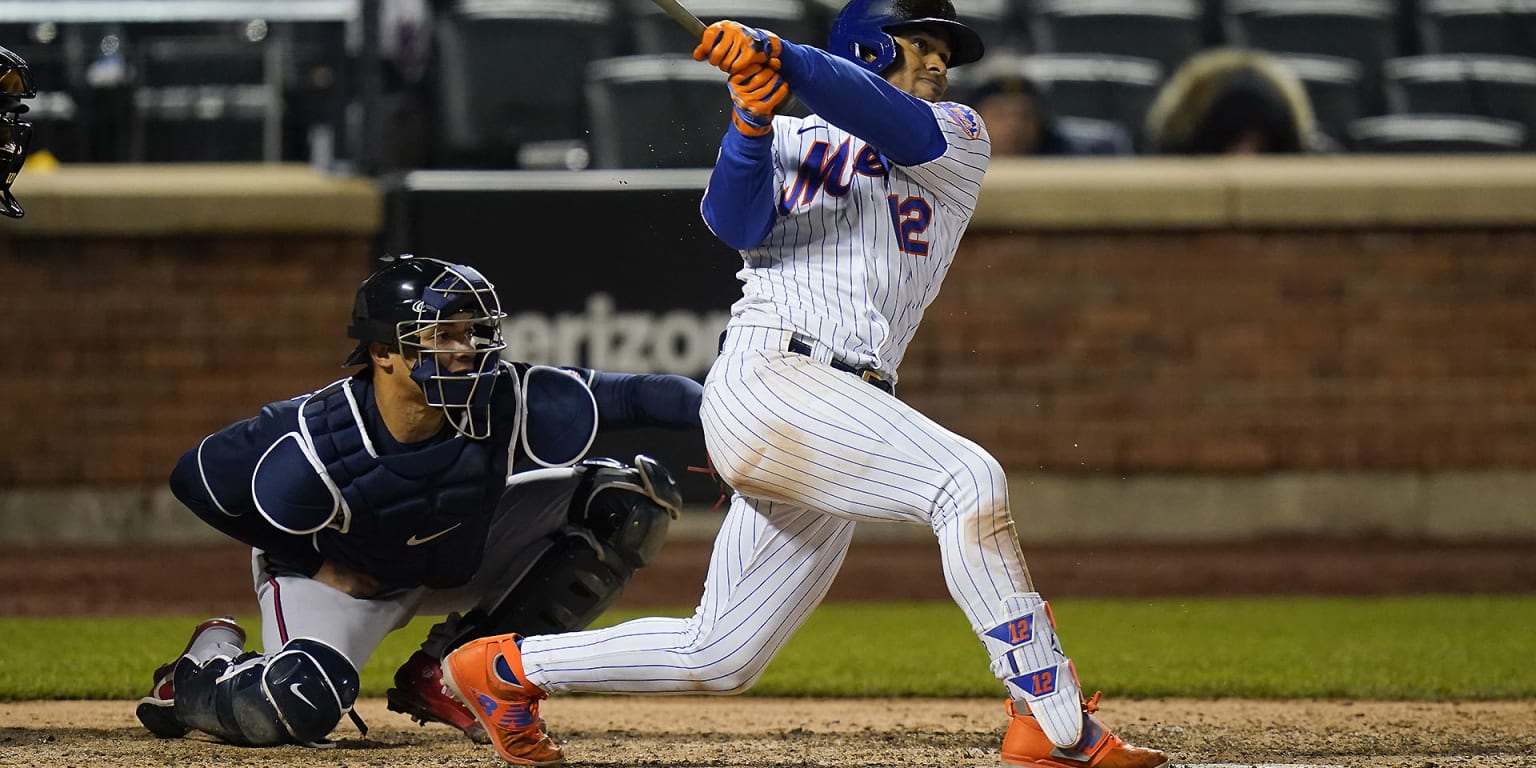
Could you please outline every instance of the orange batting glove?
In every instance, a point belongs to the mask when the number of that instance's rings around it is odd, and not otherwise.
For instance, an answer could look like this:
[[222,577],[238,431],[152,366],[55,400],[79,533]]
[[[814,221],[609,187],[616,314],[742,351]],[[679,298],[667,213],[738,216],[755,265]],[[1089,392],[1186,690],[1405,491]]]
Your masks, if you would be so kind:
[[706,28],[699,44],[692,53],[695,60],[708,62],[730,75],[742,74],[758,66],[766,65],[778,69],[782,44],[778,37],[771,32],[746,26],[736,22],[727,20],[713,23]]
[[789,86],[774,68],[764,65],[760,65],[755,68],[729,78],[729,87],[734,107],[732,119],[736,129],[746,136],[762,136],[771,132],[774,111],[786,102],[790,94]]

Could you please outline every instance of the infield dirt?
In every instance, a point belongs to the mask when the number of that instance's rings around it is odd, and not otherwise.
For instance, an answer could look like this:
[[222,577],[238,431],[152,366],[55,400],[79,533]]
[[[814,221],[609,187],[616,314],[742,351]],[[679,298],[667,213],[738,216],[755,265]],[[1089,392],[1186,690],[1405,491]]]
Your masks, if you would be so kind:
[[[612,768],[761,768],[767,766],[995,766],[1005,722],[1001,700],[820,700],[684,697],[646,699],[584,696],[550,700],[543,712],[573,765]],[[1177,763],[1273,763],[1404,768],[1455,766],[1510,767],[1536,765],[1536,702],[1444,703],[1195,701],[1191,700],[1106,701],[1102,719],[1128,739],[1165,748]],[[505,765],[489,750],[442,726],[418,727],[371,699],[359,707],[371,729],[366,739],[345,723],[336,734],[338,749],[318,750],[296,747],[249,749],[232,747],[201,738],[159,741],[139,728],[130,701],[0,703],[0,765],[96,768],[149,765],[326,768]]]

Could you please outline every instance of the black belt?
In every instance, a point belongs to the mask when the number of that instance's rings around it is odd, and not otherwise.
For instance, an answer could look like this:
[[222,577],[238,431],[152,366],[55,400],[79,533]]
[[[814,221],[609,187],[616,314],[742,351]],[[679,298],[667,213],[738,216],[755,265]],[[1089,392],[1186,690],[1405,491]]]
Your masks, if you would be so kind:
[[[859,368],[834,359],[829,364],[835,369],[857,375],[866,382],[889,394],[894,394],[894,385],[885,379],[874,369],[866,368]],[[812,349],[810,345],[798,339],[792,338],[787,347],[788,352],[808,356],[812,356]]]

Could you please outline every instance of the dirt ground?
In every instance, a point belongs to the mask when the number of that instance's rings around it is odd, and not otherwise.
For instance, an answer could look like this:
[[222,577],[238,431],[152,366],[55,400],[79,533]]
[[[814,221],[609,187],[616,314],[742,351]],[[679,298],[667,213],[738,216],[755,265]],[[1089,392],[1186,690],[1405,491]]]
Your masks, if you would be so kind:
[[[747,697],[622,698],[573,695],[545,703],[544,714],[574,765],[619,768],[762,768],[768,766],[994,766],[1006,721],[1000,700],[794,700]],[[1536,702],[1422,702],[1116,700],[1109,691],[1100,718],[1128,740],[1164,748],[1179,765],[1285,765],[1411,768],[1536,766]],[[1052,598],[1291,594],[1536,593],[1536,541],[1454,545],[1369,541],[1283,541],[1235,545],[1124,546],[1106,545],[1027,549],[1034,578]],[[130,702],[0,702],[0,766],[261,766],[345,768],[364,766],[501,766],[495,754],[440,726],[420,727],[369,699],[358,710],[372,729],[364,739],[347,722],[337,731],[337,750],[233,748],[204,738],[158,741],[139,728]],[[0,549],[0,616],[79,614],[207,614],[254,611],[243,550],[233,546],[48,550]],[[930,542],[857,543],[828,600],[947,600],[937,553]],[[638,575],[620,602],[623,607],[691,605],[702,584],[708,542],[669,541],[661,562]]]
[[[543,713],[573,764],[598,768],[761,768],[765,766],[947,766],[995,766],[1005,721],[1000,700],[815,700],[679,697],[651,699],[571,697],[547,702]],[[1514,767],[1536,765],[1536,704],[1525,702],[1444,704],[1300,701],[1294,702],[1145,700],[1109,702],[1101,714],[1105,723],[1130,740],[1162,746],[1178,764],[1270,764],[1428,768],[1456,766]],[[385,710],[382,701],[368,700],[359,709],[371,729],[364,739],[346,722],[336,734],[337,750],[295,748],[241,749],[199,738],[159,741],[138,728],[129,702],[59,702],[0,704],[0,765],[99,768],[139,765],[328,768],[503,765],[489,748],[475,745],[443,726],[418,727]]]

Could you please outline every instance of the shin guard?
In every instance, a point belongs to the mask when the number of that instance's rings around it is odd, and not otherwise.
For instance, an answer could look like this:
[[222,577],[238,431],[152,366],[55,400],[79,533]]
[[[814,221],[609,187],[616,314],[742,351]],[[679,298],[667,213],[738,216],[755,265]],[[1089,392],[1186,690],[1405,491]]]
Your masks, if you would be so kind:
[[991,658],[991,667],[995,675],[1004,682],[1013,701],[1026,705],[1048,738],[1057,746],[1068,747],[1077,744],[1081,737],[1084,719],[1080,685],[1071,661],[1062,652],[1048,604],[1036,593],[1022,593],[1004,597],[1004,613],[1012,618],[985,631],[981,637]]

